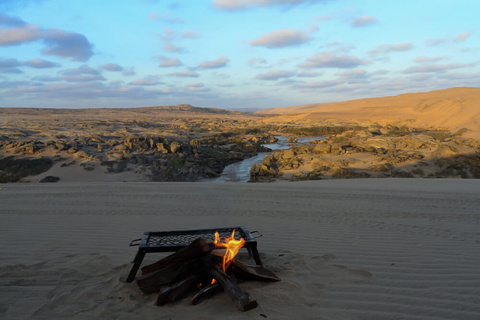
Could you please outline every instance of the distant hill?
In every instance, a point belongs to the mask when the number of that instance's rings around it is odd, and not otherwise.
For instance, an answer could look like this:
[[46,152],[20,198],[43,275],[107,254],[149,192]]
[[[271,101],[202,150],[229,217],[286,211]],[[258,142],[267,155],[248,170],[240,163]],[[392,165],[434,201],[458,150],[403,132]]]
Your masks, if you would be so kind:
[[180,112],[200,113],[215,114],[226,114],[233,115],[242,114],[241,112],[235,111],[216,108],[196,107],[191,105],[185,104],[180,105],[168,106],[158,106],[146,107],[134,108],[130,110],[147,111],[145,112],[154,111],[159,111]]
[[471,130],[467,135],[473,137],[480,138],[480,88],[468,87],[459,87],[442,90],[420,93],[412,93],[376,98],[371,98],[329,103],[321,103],[264,110],[257,112],[257,114],[276,116],[277,120],[302,121],[322,120],[329,121],[346,121],[368,123],[375,123],[409,122],[416,126],[433,126],[457,130],[463,128]]
[[230,116],[237,116],[245,114],[237,111],[226,110],[215,108],[208,108],[196,107],[186,104],[180,104],[182,105],[164,106],[138,107],[134,108],[77,108],[73,109],[61,108],[0,108],[0,119],[7,120],[10,118],[19,119],[19,115],[24,119],[35,118],[35,119],[66,116],[81,120],[82,119],[118,119],[133,118],[138,120],[143,119],[167,118],[186,117],[207,117]]

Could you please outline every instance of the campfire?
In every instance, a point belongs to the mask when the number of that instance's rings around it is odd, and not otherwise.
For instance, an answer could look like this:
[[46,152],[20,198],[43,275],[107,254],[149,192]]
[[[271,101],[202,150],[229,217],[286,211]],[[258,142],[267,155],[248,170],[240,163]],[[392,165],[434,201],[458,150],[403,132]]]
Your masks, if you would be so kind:
[[245,243],[245,238],[235,239],[235,228],[230,237],[221,239],[219,233],[215,232],[215,240],[211,242],[199,237],[187,246],[160,260],[141,269],[142,275],[135,279],[141,291],[148,294],[158,293],[156,304],[160,306],[170,302],[178,301],[190,295],[192,304],[196,305],[214,294],[224,291],[231,299],[240,311],[247,311],[254,308],[258,305],[255,299],[237,284],[241,281],[277,281],[281,280],[272,272],[260,265],[248,265],[234,258]]

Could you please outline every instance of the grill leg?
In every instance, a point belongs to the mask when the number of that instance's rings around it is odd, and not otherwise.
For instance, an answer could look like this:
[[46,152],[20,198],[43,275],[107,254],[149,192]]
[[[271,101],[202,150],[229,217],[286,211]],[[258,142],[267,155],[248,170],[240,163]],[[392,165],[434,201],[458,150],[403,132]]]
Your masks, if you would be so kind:
[[259,254],[257,250],[256,246],[254,247],[248,247],[247,249],[251,257],[252,255],[257,265],[262,265],[261,258],[260,260]]
[[128,283],[132,282],[135,278],[137,272],[143,260],[146,253],[147,252],[142,249],[139,249],[134,259],[134,263],[126,280],[127,284]]

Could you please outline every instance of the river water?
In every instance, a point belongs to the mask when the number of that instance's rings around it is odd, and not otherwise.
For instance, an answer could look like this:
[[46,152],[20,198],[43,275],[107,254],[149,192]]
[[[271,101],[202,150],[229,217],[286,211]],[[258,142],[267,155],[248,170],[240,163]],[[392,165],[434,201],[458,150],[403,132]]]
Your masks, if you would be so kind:
[[[262,159],[273,152],[262,152],[257,155],[239,162],[234,163],[230,165],[226,166],[224,170],[220,176],[215,178],[207,179],[201,181],[208,182],[247,182],[250,178],[250,174],[249,174],[251,166],[255,164],[261,164]],[[288,149],[293,144],[288,142],[287,141],[287,137],[283,136],[277,136],[278,142],[270,144],[264,144],[264,146],[270,148],[272,151]],[[320,137],[299,137],[296,145],[307,144],[313,140],[324,140],[324,136]]]

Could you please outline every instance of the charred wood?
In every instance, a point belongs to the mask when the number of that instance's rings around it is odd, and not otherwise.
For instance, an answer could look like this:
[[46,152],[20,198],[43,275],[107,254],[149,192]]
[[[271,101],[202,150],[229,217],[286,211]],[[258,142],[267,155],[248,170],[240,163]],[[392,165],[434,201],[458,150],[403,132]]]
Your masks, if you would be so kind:
[[161,306],[169,302],[174,302],[179,300],[183,298],[209,275],[205,273],[201,274],[194,274],[190,275],[184,279],[171,285],[166,285],[161,288],[159,294],[157,298],[156,305]]
[[219,292],[223,291],[223,288],[218,281],[214,283],[203,287],[192,297],[191,302],[194,305],[201,303],[204,300],[210,297]]
[[258,305],[257,301],[249,294],[241,289],[237,284],[233,282],[229,276],[222,270],[221,270],[219,266],[215,266],[208,271],[216,281],[218,281],[228,295],[235,304],[240,311],[244,312],[250,310],[254,308]]
[[194,258],[203,256],[211,252],[214,248],[214,244],[208,242],[201,238],[197,238],[199,239],[194,240],[190,245],[177,251],[170,255],[152,264],[145,266],[141,269],[143,275],[154,272],[159,270],[163,267],[173,263],[182,262]]
[[238,279],[245,280],[249,280],[269,282],[279,281],[282,280],[278,277],[271,271],[267,269],[262,266],[256,265],[248,265],[237,260],[233,259],[230,267],[231,271]]

